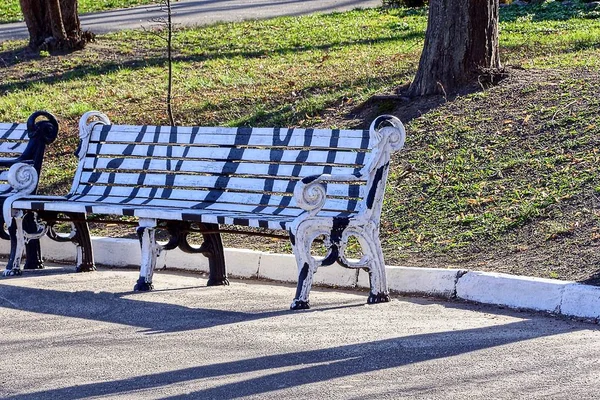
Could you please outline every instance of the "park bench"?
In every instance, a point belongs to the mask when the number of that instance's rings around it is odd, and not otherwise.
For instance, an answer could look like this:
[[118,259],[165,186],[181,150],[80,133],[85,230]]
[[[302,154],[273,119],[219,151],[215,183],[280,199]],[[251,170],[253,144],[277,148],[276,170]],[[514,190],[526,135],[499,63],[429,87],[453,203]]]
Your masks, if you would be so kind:
[[[34,193],[37,189],[37,179],[40,173],[46,145],[50,144],[56,139],[58,132],[58,124],[54,116],[46,112],[39,111],[32,114],[25,124],[13,123],[0,123],[0,209],[8,198],[14,199],[15,194],[24,195]],[[43,267],[39,241],[34,239],[28,242],[26,248],[27,256],[24,269],[39,269]],[[9,240],[15,233],[14,226],[7,233],[4,228],[4,218],[0,215],[0,239]],[[36,226],[32,215],[28,215],[24,222],[25,230],[35,232]],[[15,260],[11,257],[8,261],[8,265],[12,265]],[[14,237],[11,244],[16,245]],[[21,272],[15,268],[14,272]]]
[[[91,111],[83,116],[80,123],[79,163],[70,193],[64,197],[37,196],[21,198],[12,203],[11,211],[18,229],[16,252],[21,250],[26,239],[52,232],[52,228],[62,214],[77,224],[71,237],[78,247],[77,266],[93,267],[93,256],[86,219],[101,216],[135,217],[142,253],[140,276],[133,290],[151,290],[153,274],[159,252],[178,247],[186,253],[203,253],[209,260],[209,285],[228,285],[220,232],[259,233],[269,230],[287,231],[298,266],[298,287],[291,309],[309,308],[308,298],[314,274],[318,267],[330,265],[337,261],[344,267],[368,269],[371,283],[368,303],[389,301],[383,257],[379,237],[379,221],[391,153],[402,148],[405,136],[404,127],[396,117],[379,116],[368,130],[178,127],[112,125],[106,115]],[[359,261],[349,261],[344,254],[349,237],[356,237],[362,246],[363,256]],[[23,216],[31,211],[35,212],[37,224],[45,227],[35,234],[27,234],[21,227]],[[323,258],[311,256],[311,243],[322,236],[329,253]],[[198,247],[191,246],[187,235],[198,231],[205,241]],[[170,234],[167,244],[159,244],[156,239],[157,230]]]

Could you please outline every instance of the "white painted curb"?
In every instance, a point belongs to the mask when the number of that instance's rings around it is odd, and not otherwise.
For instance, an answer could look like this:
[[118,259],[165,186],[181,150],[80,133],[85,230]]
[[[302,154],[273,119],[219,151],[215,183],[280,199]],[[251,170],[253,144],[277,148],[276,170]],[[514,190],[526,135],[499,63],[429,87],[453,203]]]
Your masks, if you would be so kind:
[[[459,276],[465,272],[455,269],[445,269],[427,268],[386,266],[386,272],[389,289],[402,294],[414,294],[450,298],[454,297],[456,282]],[[359,274],[357,285],[359,287],[368,289],[370,287],[368,273],[362,269]]]
[[561,313],[565,315],[588,318],[600,319],[600,287],[579,284],[574,283],[565,287],[563,297],[561,308]]
[[[600,316],[600,288],[571,282],[495,273],[473,272],[463,270],[386,266],[389,289],[397,293],[461,299],[480,303],[498,305],[514,308],[536,310],[576,317],[598,320]],[[229,276],[239,278],[260,278],[283,282],[297,282],[297,270],[294,256],[236,249],[225,249],[225,257]],[[132,239],[120,239],[93,237],[92,241],[96,264],[115,267],[133,266],[140,266],[140,255],[139,242]],[[369,288],[368,274],[361,270],[347,269],[335,265],[319,268],[314,278],[314,284],[350,288]],[[198,255],[188,254],[177,249],[162,253],[156,266],[209,273],[207,258]],[[75,246],[70,243],[59,243],[44,237],[42,243],[44,258],[49,261],[75,262]],[[1,240],[0,245],[0,254],[9,254],[9,242]]]
[[559,313],[564,289],[570,282],[547,279],[523,277],[497,273],[468,272],[457,281],[456,292],[457,297],[462,299],[489,304],[497,304],[515,308],[524,308],[555,313]]

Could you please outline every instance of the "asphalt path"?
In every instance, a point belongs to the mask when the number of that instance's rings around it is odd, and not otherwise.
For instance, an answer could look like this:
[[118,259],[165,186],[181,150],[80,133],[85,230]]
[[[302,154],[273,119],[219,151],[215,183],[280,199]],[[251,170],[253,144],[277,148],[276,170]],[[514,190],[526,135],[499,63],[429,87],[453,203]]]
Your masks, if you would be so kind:
[[[382,0],[185,0],[173,3],[172,7],[174,23],[187,26],[202,25],[218,22],[240,21],[250,19],[264,19],[279,16],[296,16],[317,13],[322,13],[380,6]],[[85,14],[81,15],[82,28],[100,34],[127,29],[135,29],[148,28],[157,23],[152,20],[165,17],[165,13],[156,5],[147,5],[132,8]],[[27,39],[28,33],[24,23],[0,24],[0,42],[8,40]]]
[[293,312],[287,309],[295,288],[263,282],[235,281],[228,287],[205,287],[206,280],[198,275],[159,271],[155,276],[155,292],[131,293],[137,271],[112,270],[75,274],[72,267],[27,272],[21,277],[0,279],[0,399],[78,399],[83,398],[134,399],[239,399],[458,399],[483,398],[506,399],[588,399],[597,398],[600,381],[600,333],[597,325],[526,312],[516,312],[492,307],[398,296],[390,304],[366,305],[366,293],[317,289],[312,291],[312,310]]

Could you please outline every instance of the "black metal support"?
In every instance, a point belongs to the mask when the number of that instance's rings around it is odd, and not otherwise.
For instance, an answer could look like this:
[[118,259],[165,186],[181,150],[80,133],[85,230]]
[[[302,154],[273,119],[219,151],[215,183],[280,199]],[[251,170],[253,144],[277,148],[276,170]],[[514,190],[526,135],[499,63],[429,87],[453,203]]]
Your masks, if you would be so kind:
[[[25,244],[26,250],[26,261],[24,265],[24,269],[43,269],[44,267],[42,256],[41,248],[39,239],[31,239]],[[23,229],[28,233],[34,233],[37,231],[37,227],[33,213],[28,213],[24,216],[23,223]],[[12,249],[12,241],[11,243],[11,251]]]
[[390,302],[391,298],[389,294],[385,293],[377,293],[379,294],[370,293],[367,302],[369,304],[373,304],[386,302]]
[[[209,278],[207,286],[230,285],[227,276],[224,254],[224,250],[220,233],[203,233],[204,242],[202,247],[207,244],[207,248],[201,253],[208,258],[209,264]],[[218,224],[202,224],[209,230],[218,230]]]
[[199,248],[192,247],[186,239],[190,232],[189,229],[182,229],[179,238],[178,247],[183,251],[187,253],[200,253],[208,258],[209,266],[209,278],[207,286],[230,285],[227,276],[223,245],[220,234],[218,231],[219,227],[218,224],[198,223],[197,225],[202,235],[204,240],[202,244]]
[[134,286],[134,291],[151,291],[155,288],[151,282],[150,283],[146,282],[145,278],[140,276]]
[[75,221],[73,223],[75,231],[75,235],[72,240],[80,249],[81,253],[81,263],[77,267],[76,272],[86,272],[95,271],[96,267],[94,261],[93,252],[88,224],[85,220],[85,215],[81,214],[74,214]]

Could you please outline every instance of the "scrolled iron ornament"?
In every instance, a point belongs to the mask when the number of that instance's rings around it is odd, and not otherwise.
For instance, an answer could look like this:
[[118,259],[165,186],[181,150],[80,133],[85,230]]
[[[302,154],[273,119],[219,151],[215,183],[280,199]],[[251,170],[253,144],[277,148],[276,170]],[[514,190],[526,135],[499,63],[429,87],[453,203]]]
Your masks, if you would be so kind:
[[[58,122],[53,115],[45,111],[36,111],[27,119],[27,127],[28,137],[31,139],[40,138],[47,144],[54,142],[58,134],[59,127]],[[46,120],[37,121],[39,117],[45,117]]]
[[[376,137],[379,142],[384,137],[388,137],[388,142],[394,151],[401,149],[404,144],[406,135],[404,127],[402,123],[397,117],[390,115],[382,115],[375,119],[370,126],[370,135]],[[381,126],[386,124],[389,126]]]
[[30,195],[35,189],[38,182],[38,174],[34,167],[25,163],[17,163],[9,168],[7,179],[8,183],[12,186],[15,192],[24,195]]
[[[59,242],[71,242],[76,235],[77,231],[73,223],[71,223],[71,229],[69,233],[60,233],[56,231],[55,226],[57,223],[57,221],[50,221],[46,223],[46,227],[47,225],[46,232],[47,236],[54,241]],[[38,223],[40,222],[39,218],[35,219]]]
[[34,167],[28,164],[22,163],[16,163],[9,168],[7,179],[8,183],[13,187],[13,193],[4,201],[3,208],[3,216],[5,223],[9,228],[12,224],[12,203],[19,198],[24,197],[34,192],[37,186],[38,180],[38,174]]
[[107,125],[111,124],[109,118],[104,114],[100,112],[96,111],[90,111],[83,114],[79,122],[79,135],[80,139],[88,136],[91,132],[94,126],[99,123]]
[[89,137],[95,125],[101,124],[106,125],[110,125],[111,123],[108,117],[104,114],[100,112],[96,111],[89,111],[84,114],[80,119],[79,124],[79,139],[80,139],[78,147],[74,153],[80,160],[84,157],[86,153],[85,148],[87,151],[87,146],[89,142]]
[[373,152],[372,160],[370,164],[367,168],[366,173],[372,173],[378,168],[388,163],[392,153],[403,148],[406,134],[405,129],[401,121],[397,118],[391,115],[382,115],[374,120],[370,127],[370,135],[375,141]]
[[317,177],[308,177],[299,182],[294,189],[294,197],[296,200],[298,206],[311,214],[315,214],[324,206],[326,199],[326,190],[325,185],[321,183]]

